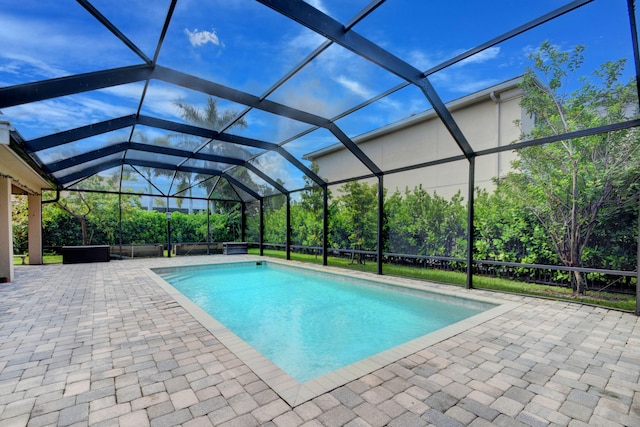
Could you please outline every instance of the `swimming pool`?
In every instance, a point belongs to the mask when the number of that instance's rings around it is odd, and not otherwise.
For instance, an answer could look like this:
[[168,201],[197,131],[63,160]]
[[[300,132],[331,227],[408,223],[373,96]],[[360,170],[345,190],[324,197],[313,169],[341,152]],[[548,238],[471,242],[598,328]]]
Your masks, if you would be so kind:
[[[351,277],[292,267],[279,263],[261,261],[253,262],[153,270],[216,322],[208,329],[230,335],[232,347],[240,341],[246,344],[232,350],[240,357],[243,353],[247,362],[272,388],[289,389],[298,403],[319,390],[331,389],[336,384],[336,375],[342,379],[353,379],[399,358],[425,346],[425,336],[437,341],[439,331],[454,327],[461,321],[495,309],[495,302],[467,299],[402,287],[376,281],[365,281]],[[270,363],[254,365],[259,355]]]
[[343,278],[263,263],[257,263],[220,266],[205,269],[168,273],[162,277],[199,306],[301,383],[320,376],[476,314],[491,307],[474,304],[428,298],[429,294],[416,292],[394,292],[371,283],[365,284]]

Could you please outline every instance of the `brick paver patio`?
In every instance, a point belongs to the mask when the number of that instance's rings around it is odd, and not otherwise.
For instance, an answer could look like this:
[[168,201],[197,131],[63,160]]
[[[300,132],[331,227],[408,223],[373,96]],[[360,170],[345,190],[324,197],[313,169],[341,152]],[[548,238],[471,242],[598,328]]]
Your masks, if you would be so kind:
[[[500,298],[523,303],[512,310],[293,408],[168,294],[152,278],[147,267],[219,262],[230,258],[219,256],[121,261],[97,264],[16,266],[16,280],[0,285],[0,427],[13,426],[279,426],[490,426],[640,426],[640,321],[634,315],[600,308],[508,295]],[[256,259],[249,256],[233,256],[233,260]],[[492,293],[473,290],[477,295],[497,296]],[[449,286],[428,284],[434,288],[458,289]]]

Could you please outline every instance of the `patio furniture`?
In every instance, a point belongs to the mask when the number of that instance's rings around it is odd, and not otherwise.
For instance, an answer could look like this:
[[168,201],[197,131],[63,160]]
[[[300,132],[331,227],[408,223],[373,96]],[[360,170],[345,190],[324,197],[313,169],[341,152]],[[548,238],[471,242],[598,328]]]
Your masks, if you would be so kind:
[[90,246],[63,246],[62,249],[63,264],[89,263],[96,262],[110,262],[110,245],[92,245]]

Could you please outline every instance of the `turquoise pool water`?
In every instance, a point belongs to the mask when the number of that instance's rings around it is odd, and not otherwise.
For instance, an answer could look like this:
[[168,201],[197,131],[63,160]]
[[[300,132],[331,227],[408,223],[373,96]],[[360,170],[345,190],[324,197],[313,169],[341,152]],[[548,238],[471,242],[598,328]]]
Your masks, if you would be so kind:
[[340,276],[269,264],[253,262],[221,265],[203,269],[190,269],[161,274],[164,279],[234,333],[261,353],[293,378],[302,383],[411,340],[476,314],[494,306],[424,292],[407,290],[365,281],[360,282]]

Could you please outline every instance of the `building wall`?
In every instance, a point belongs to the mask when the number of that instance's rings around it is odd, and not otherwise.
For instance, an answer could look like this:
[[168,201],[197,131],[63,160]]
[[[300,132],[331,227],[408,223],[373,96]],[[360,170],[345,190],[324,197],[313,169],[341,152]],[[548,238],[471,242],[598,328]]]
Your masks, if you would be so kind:
[[[433,111],[427,111],[353,139],[366,155],[384,171],[384,185],[391,194],[397,189],[402,192],[407,188],[412,189],[418,185],[447,198],[459,191],[466,196],[469,168],[467,159],[398,173],[386,173],[404,167],[446,159],[462,155],[461,151],[445,127]],[[475,152],[509,144],[519,138],[521,129],[513,122],[520,119],[526,127],[528,121],[519,104],[522,95],[517,86],[518,78],[453,102],[447,106]],[[370,173],[351,153],[340,145],[305,156],[319,164],[319,175],[330,182]],[[511,150],[503,153],[484,156],[476,159],[475,186],[489,189],[493,188],[493,178],[506,174],[515,155]]]
[[15,132],[7,121],[0,121],[0,279],[11,281],[14,275],[12,225],[12,194],[26,194],[29,198],[29,222],[28,226],[29,238],[29,264],[42,264],[42,250],[41,239],[42,233],[41,220],[41,194],[43,189],[52,189],[51,185],[45,180],[11,149],[11,145],[16,143],[15,138],[23,139]]

